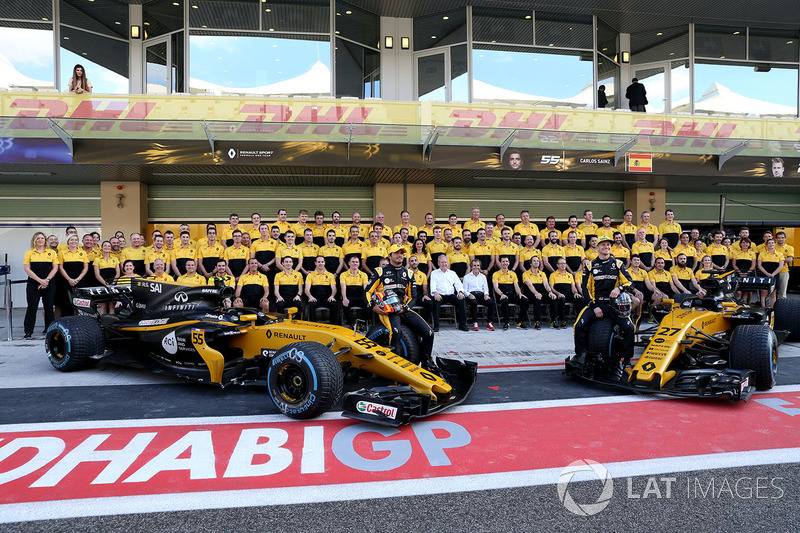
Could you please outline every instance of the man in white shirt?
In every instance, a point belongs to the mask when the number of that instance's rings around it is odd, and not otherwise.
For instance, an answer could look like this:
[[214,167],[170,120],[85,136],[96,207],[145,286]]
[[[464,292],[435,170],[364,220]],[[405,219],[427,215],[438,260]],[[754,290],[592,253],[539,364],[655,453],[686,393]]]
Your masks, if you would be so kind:
[[495,314],[495,307],[494,302],[489,293],[488,284],[486,277],[481,271],[481,262],[478,260],[473,260],[471,264],[471,271],[464,276],[463,281],[463,290],[466,296],[466,302],[470,308],[470,312],[473,323],[473,330],[478,332],[479,328],[477,318],[477,309],[478,303],[487,307],[487,327],[491,332],[495,329],[492,323],[492,318]]
[[433,328],[434,332],[438,332],[439,328],[439,323],[440,309],[442,304],[451,304],[455,306],[458,328],[462,331],[468,331],[466,324],[466,308],[464,300],[465,296],[463,290],[463,285],[456,273],[448,268],[449,263],[447,258],[444,254],[438,257],[439,268],[431,273],[429,287],[432,298],[434,302],[433,319]]

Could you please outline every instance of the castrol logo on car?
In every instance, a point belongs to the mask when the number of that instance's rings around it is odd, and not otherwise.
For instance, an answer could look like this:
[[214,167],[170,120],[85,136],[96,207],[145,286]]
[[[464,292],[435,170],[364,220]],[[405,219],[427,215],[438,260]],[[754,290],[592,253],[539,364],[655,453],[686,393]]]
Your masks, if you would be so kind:
[[395,407],[388,406],[365,401],[359,401],[356,406],[357,411],[376,416],[383,415],[392,419],[396,418],[398,409]]

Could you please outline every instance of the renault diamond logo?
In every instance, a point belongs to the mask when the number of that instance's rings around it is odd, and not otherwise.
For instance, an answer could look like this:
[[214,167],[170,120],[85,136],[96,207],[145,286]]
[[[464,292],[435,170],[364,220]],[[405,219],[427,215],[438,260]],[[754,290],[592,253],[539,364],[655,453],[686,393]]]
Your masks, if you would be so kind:
[[236,152],[232,147],[230,150],[229,148],[228,155],[231,160],[232,159],[236,157]]

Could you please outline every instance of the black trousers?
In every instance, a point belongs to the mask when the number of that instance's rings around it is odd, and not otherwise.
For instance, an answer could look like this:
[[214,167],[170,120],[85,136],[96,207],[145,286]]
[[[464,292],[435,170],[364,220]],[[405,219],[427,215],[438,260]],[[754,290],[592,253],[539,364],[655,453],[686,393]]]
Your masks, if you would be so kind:
[[400,332],[399,328],[401,324],[405,325],[416,335],[421,338],[420,348],[421,350],[420,356],[422,362],[428,361],[432,361],[432,351],[434,339],[434,333],[428,324],[422,317],[412,310],[408,309],[402,313],[389,315],[389,319],[392,329],[392,347],[396,354],[397,352],[400,340]]
[[487,322],[492,322],[495,315],[495,304],[491,297],[487,299],[484,298],[484,293],[477,291],[470,294],[475,295],[475,299],[465,298],[466,303],[470,309],[471,322],[477,323],[477,311],[478,305],[483,305],[487,306]]
[[276,311],[279,313],[285,313],[286,310],[291,307],[297,307],[299,316],[302,316],[303,307],[303,303],[299,300],[289,299],[283,299],[285,300],[276,302]]
[[347,324],[352,326],[355,322],[353,307],[359,307],[362,309],[361,314],[362,318],[364,316],[364,312],[370,308],[365,296],[363,294],[358,297],[352,297],[348,296],[349,306],[346,306],[342,303],[343,310]]
[[[620,317],[607,306],[600,306],[603,312],[603,316],[611,319],[620,327],[623,338],[623,342],[621,352],[623,359],[628,360],[633,357],[634,349],[634,332],[635,328],[629,317]],[[576,354],[580,354],[586,350],[586,339],[591,323],[597,319],[593,308],[585,307],[580,313],[574,327],[574,341]]]
[[501,319],[503,323],[509,323],[509,304],[513,303],[519,306],[520,309],[519,314],[519,318],[520,322],[528,320],[528,311],[529,303],[528,299],[524,297],[520,298],[514,291],[510,293],[506,294],[507,298],[497,297],[497,304],[500,308],[501,312]]
[[54,321],[54,305],[56,286],[55,280],[51,280],[46,289],[39,289],[39,283],[29,278],[26,285],[27,308],[24,320],[24,333],[32,335],[34,331],[39,302],[43,301],[45,329]]
[[549,309],[551,320],[556,320],[557,312],[557,305],[556,301],[550,298],[548,294],[542,294],[542,299],[540,300],[536,299],[534,295],[528,295],[529,301],[532,308],[535,322],[541,322],[542,318],[542,306],[545,305],[549,307]]
[[338,324],[337,318],[338,316],[338,301],[329,302],[327,299],[319,299],[315,302],[309,301],[307,304],[309,321],[316,322],[316,309],[328,309],[330,318],[329,324]]
[[434,328],[439,327],[439,321],[441,305],[446,304],[451,304],[455,306],[457,323],[459,327],[466,327],[466,307],[464,299],[458,299],[457,294],[455,294],[441,296],[441,300],[436,300],[432,295],[433,304],[434,302],[433,321]]
[[[554,316],[551,311],[551,319],[554,320],[564,321],[566,313],[566,304],[571,303],[576,306],[576,309],[583,305],[583,299],[575,297],[573,293],[565,294],[565,298],[556,298],[554,301],[554,305],[556,312]],[[551,307],[552,312],[553,307]]]

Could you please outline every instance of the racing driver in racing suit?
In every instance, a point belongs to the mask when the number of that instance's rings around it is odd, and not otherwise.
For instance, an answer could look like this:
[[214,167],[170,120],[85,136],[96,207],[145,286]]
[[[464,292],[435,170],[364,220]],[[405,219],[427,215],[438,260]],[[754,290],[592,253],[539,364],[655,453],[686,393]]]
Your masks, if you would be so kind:
[[386,325],[391,325],[391,341],[392,347],[396,352],[400,337],[399,327],[401,323],[405,324],[413,333],[422,339],[420,347],[421,364],[430,370],[436,370],[436,366],[432,359],[432,353],[434,334],[429,325],[415,312],[406,305],[417,297],[414,275],[406,268],[402,266],[406,250],[401,245],[395,244],[390,247],[388,255],[390,263],[384,267],[376,267],[366,286],[366,295],[369,300],[374,292],[393,291],[404,305],[399,312],[388,313],[381,304],[374,305],[373,311],[380,316],[382,322]]
[[572,360],[572,365],[579,366],[585,362],[587,335],[592,321],[605,317],[611,318],[620,328],[623,338],[621,350],[623,365],[628,366],[633,355],[634,341],[634,325],[628,316],[620,316],[612,310],[613,301],[623,290],[634,294],[632,279],[623,263],[609,254],[613,240],[606,236],[600,236],[597,247],[598,257],[584,267],[582,280],[584,299],[588,304],[579,314],[574,327],[575,356]]

